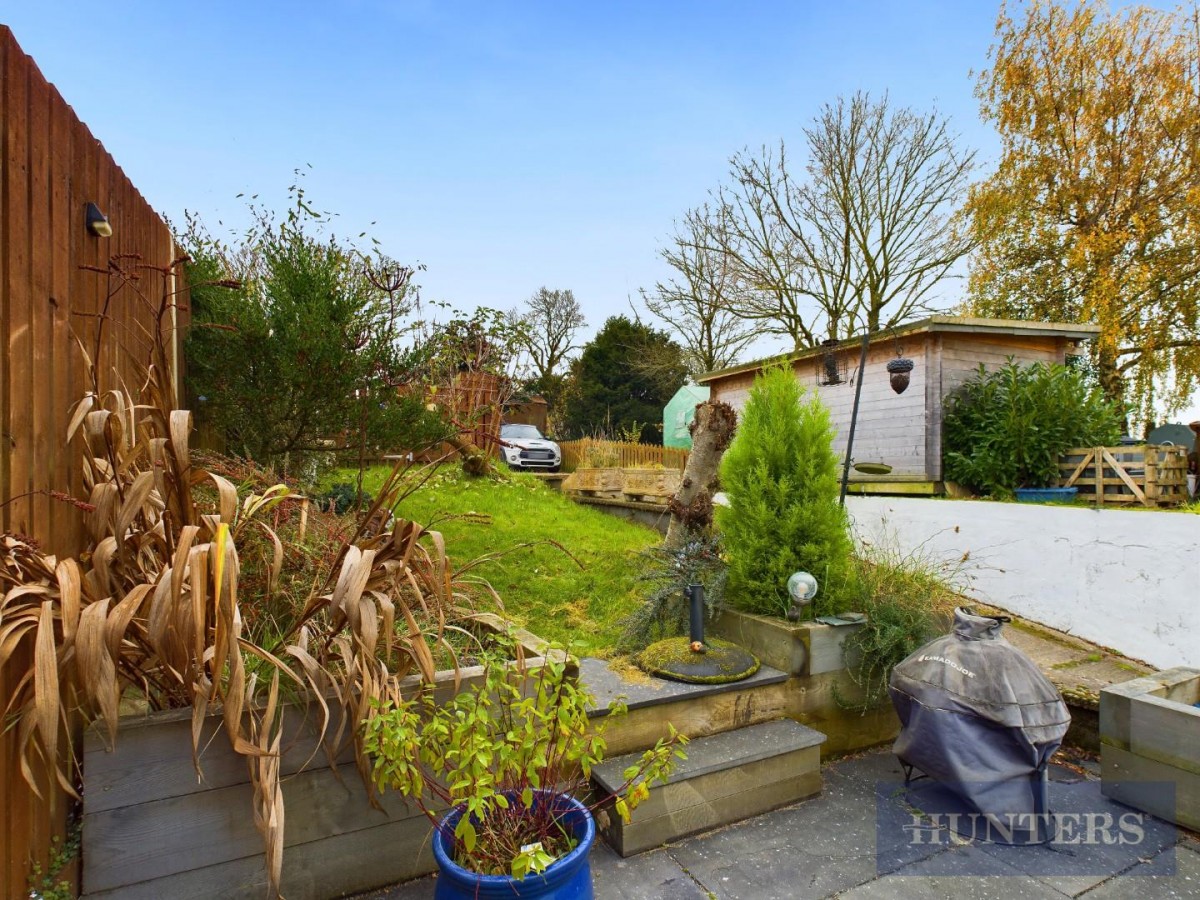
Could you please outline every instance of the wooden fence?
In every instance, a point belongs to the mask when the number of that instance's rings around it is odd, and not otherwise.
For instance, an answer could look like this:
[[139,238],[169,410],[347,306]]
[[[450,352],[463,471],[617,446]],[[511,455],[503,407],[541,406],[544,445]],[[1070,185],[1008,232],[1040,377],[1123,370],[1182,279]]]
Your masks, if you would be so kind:
[[[99,346],[104,388],[138,385],[136,358],[145,356],[145,329],[155,328],[142,299],[132,289],[115,290],[117,281],[84,265],[106,270],[114,256],[140,254],[141,262],[166,268],[174,254],[170,231],[56,90],[21,49],[9,28],[0,25],[0,272],[0,504],[0,529],[30,536],[49,552],[61,554],[79,551],[83,528],[78,510],[53,500],[47,491],[81,491],[79,468],[65,442],[69,409],[86,389],[84,364],[74,335],[94,352],[98,327],[104,322]],[[0,897],[28,896],[26,877],[31,859],[45,861],[52,831],[62,831],[67,803],[60,793],[39,801],[27,788],[20,773],[13,728],[0,739]],[[94,237],[86,229],[85,208],[94,201],[113,226],[111,238]],[[160,297],[167,274],[143,269],[139,292],[153,299]],[[11,697],[14,674],[30,661],[14,655],[11,668],[0,674],[0,696]],[[118,261],[126,268],[140,263],[132,255]]]
[[608,467],[631,468],[660,466],[666,468],[684,470],[689,453],[686,449],[617,441],[611,441],[585,438],[578,440],[559,443],[562,453],[562,470],[568,473],[584,467]]
[[1138,446],[1080,448],[1070,449],[1060,457],[1061,487],[1078,487],[1080,500],[1090,500],[1098,505],[1123,505],[1138,504],[1148,507],[1181,505],[1187,501],[1186,479],[1187,450],[1179,446],[1142,445]]

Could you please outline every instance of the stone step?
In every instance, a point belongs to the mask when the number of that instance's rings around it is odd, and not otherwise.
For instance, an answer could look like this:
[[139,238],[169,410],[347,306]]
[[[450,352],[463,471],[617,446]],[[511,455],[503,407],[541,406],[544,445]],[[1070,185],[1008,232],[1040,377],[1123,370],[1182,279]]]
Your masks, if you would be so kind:
[[636,673],[626,678],[603,660],[586,658],[580,660],[579,680],[595,697],[597,706],[589,714],[598,719],[607,715],[612,702],[619,698],[627,705],[628,715],[612,722],[605,734],[608,755],[612,757],[645,750],[669,734],[668,723],[691,739],[777,719],[788,714],[787,674],[764,665],[754,676],[739,682],[721,685],[685,684]]
[[[606,841],[624,858],[691,834],[728,824],[814,796],[821,791],[820,748],[826,736],[791,719],[780,719],[692,740],[687,747],[687,760],[681,761],[666,784],[652,784],[650,797],[633,811],[629,824],[624,823],[607,803],[598,821]],[[607,797],[624,785],[623,771],[640,760],[639,752],[608,760],[592,770],[592,778],[598,793]]]

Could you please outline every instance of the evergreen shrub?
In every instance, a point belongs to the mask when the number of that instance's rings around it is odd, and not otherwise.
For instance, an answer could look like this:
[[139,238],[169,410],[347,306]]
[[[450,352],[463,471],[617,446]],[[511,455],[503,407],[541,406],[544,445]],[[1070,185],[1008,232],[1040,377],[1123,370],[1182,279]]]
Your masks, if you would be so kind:
[[1016,488],[1053,486],[1059,477],[1058,458],[1066,449],[1114,444],[1122,433],[1122,410],[1104,398],[1100,390],[1081,373],[1060,364],[1019,365],[1010,357],[1006,365],[989,373],[982,364],[977,373],[947,400],[944,418],[944,476],[979,493],[1008,498]]
[[803,570],[815,575],[821,588],[816,601],[817,614],[835,611],[846,597],[851,571],[851,543],[847,516],[839,501],[839,461],[832,448],[833,432],[828,412],[816,395],[807,395],[790,370],[778,366],[763,373],[754,383],[733,442],[721,462],[720,479],[730,505],[716,509],[717,524],[723,536],[729,568],[728,603],[747,612],[784,616],[790,604],[785,582],[794,571]]

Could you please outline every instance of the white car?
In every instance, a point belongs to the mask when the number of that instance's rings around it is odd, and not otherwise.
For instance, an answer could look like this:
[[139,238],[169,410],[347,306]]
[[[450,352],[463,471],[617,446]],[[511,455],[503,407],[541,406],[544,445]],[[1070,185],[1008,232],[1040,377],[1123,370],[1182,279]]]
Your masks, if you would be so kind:
[[506,424],[501,427],[500,437],[502,457],[512,469],[537,469],[557,472],[561,464],[561,451],[557,443],[545,438],[535,426],[524,424]]

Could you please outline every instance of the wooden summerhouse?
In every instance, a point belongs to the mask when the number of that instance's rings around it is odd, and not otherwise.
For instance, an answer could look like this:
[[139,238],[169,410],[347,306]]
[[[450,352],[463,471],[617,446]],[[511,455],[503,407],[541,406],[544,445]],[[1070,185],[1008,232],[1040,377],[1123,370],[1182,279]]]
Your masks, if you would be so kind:
[[[938,315],[872,334],[862,378],[862,392],[852,455],[855,464],[877,463],[892,467],[888,474],[865,474],[851,469],[850,491],[862,493],[934,494],[942,491],[942,409],[945,398],[975,373],[981,363],[990,369],[1004,364],[1010,357],[1019,363],[1064,363],[1067,357],[1083,353],[1082,344],[1100,333],[1097,326],[971,318]],[[712,399],[726,401],[738,410],[744,405],[755,377],[766,365],[782,362],[790,366],[803,386],[816,392],[830,410],[836,432],[834,451],[844,455],[854,399],[861,349],[861,336],[835,343],[708,373],[696,380],[710,387]],[[891,385],[887,364],[900,355],[913,361],[907,389],[897,395]]]

